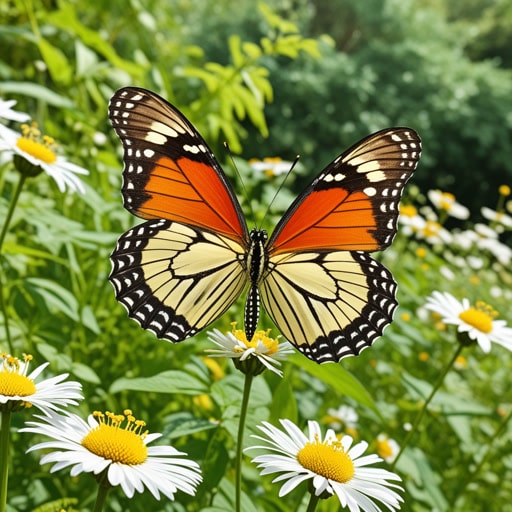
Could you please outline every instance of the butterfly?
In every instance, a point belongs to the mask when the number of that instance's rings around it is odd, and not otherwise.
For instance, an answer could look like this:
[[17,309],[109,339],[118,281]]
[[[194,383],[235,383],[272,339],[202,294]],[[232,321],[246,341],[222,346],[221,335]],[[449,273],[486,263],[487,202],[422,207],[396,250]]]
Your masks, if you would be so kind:
[[269,236],[261,229],[249,229],[234,191],[216,158],[194,126],[173,106],[155,93],[137,87],[125,87],[114,93],[109,105],[109,118],[125,149],[122,192],[125,209],[146,221],[129,230],[120,237],[111,256],[112,266],[110,277],[117,299],[143,328],[168,341],[179,342],[201,331],[223,315],[246,289],[244,321],[247,338],[251,339],[256,330],[260,314],[260,302],[281,333],[303,354],[317,363],[336,362],[346,356],[357,355],[376,340],[391,321],[397,305],[395,294],[397,286],[391,273],[369,253],[389,247],[397,230],[398,207],[403,188],[415,169],[421,154],[421,140],[413,129],[401,127],[385,129],[361,140],[331,162],[294,201]]

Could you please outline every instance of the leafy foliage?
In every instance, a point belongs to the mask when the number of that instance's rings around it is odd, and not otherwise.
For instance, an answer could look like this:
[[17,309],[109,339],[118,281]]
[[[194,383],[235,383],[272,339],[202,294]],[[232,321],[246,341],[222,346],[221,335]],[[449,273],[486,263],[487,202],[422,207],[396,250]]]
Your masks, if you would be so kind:
[[[453,351],[453,334],[436,326],[423,308],[426,296],[435,288],[492,304],[508,323],[512,323],[510,262],[481,243],[479,205],[491,205],[506,215],[506,198],[495,191],[512,179],[510,33],[507,1],[429,2],[361,0],[269,3],[239,2],[235,13],[231,2],[140,1],[56,2],[7,2],[0,6],[0,98],[19,100],[16,109],[30,113],[44,131],[58,140],[60,153],[89,170],[83,194],[62,194],[46,174],[26,181],[0,252],[3,313],[0,317],[0,349],[9,351],[6,324],[16,353],[31,352],[40,363],[48,359],[52,373],[68,372],[85,386],[81,411],[132,409],[168,442],[200,462],[205,480],[194,498],[178,494],[176,502],[159,502],[138,494],[131,501],[115,490],[111,495],[112,510],[233,510],[233,461],[243,382],[227,361],[214,362],[203,355],[208,343],[204,334],[176,346],[157,341],[125,316],[108,283],[109,255],[118,236],[136,221],[122,207],[119,193],[121,178],[120,147],[106,118],[107,103],[115,88],[126,85],[144,86],[160,93],[182,109],[221,158],[226,140],[234,154],[261,158],[276,154],[291,161],[300,152],[300,165],[281,191],[266,222],[278,217],[298,189],[326,163],[360,137],[385,126],[405,124],[418,129],[424,141],[424,157],[407,201],[437,223],[442,218],[420,191],[441,186],[473,209],[470,220],[443,223],[452,238],[431,240],[405,228],[382,258],[399,282],[401,310],[392,326],[373,348],[339,366],[313,366],[298,355],[285,364],[284,379],[266,373],[255,380],[245,443],[259,421],[286,417],[301,424],[314,417],[328,425],[329,409],[348,403],[359,412],[358,436],[370,440],[383,432],[400,442]],[[406,486],[404,510],[484,510],[491,500],[498,511],[512,501],[510,435],[504,423],[510,410],[510,354],[498,348],[487,357],[469,348],[433,400],[420,430],[396,467]],[[31,412],[14,415],[8,504],[15,510],[92,509],[92,478],[55,478],[25,449],[36,441],[17,432]],[[260,478],[248,458],[244,460],[243,510],[302,510],[306,502],[304,488],[280,499],[268,478]],[[257,221],[261,221],[280,182],[278,177],[254,172],[243,158],[236,158]],[[20,177],[8,160],[0,160],[0,219],[5,219]],[[496,220],[485,223],[504,247],[510,228]],[[229,321],[242,317],[239,304],[216,327],[229,331]],[[478,234],[467,247],[453,241],[468,230]],[[323,512],[338,510],[338,503],[328,499],[317,508]]]

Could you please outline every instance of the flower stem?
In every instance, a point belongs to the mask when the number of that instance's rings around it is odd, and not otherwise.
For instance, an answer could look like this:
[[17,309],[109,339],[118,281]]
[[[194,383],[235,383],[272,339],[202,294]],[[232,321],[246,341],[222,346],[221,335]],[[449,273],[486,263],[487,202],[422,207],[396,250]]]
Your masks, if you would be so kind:
[[245,422],[247,414],[251,385],[252,385],[253,375],[249,374],[245,374],[245,380],[240,414],[238,431],[236,457],[236,484],[235,507],[236,512],[241,512],[241,491],[242,469],[243,438],[244,436]]
[[317,504],[319,500],[319,496],[316,496],[314,492],[311,492],[310,495],[311,496],[308,505],[306,512],[314,512],[316,508]]
[[10,411],[2,410],[1,416],[0,437],[0,512],[6,512],[8,474],[9,450],[10,422]]
[[11,220],[22,189],[26,179],[26,177],[20,174],[20,179],[17,185],[10,203],[9,208],[5,217],[4,222],[0,236],[0,252],[1,252],[6,234]]
[[94,507],[93,512],[101,512],[105,503],[107,495],[111,487],[108,481],[108,475],[107,477],[108,467],[103,473],[102,477],[98,480],[98,491]]
[[[4,221],[0,235],[0,254],[1,254],[6,234],[22,189],[25,182],[26,177],[22,174],[15,189],[6,215]],[[4,298],[4,282],[2,274],[1,276],[2,269],[0,265],[0,309],[3,316],[6,338],[10,353],[14,353],[10,331],[6,304]],[[0,264],[2,263],[0,259]]]
[[457,358],[464,347],[459,343],[452,357],[439,376],[430,394],[423,404],[423,406],[418,413],[411,428],[408,432],[405,438],[401,444],[400,449],[395,459],[390,466],[391,471],[396,465],[396,464],[416,432],[421,421],[430,403],[442,384],[448,372],[452,367]]

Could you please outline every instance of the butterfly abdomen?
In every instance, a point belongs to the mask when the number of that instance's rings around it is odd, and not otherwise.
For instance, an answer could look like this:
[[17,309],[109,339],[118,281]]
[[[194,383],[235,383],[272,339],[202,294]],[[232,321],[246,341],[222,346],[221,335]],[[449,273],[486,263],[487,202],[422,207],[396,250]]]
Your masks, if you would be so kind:
[[268,258],[265,247],[268,237],[267,232],[263,230],[253,229],[250,233],[250,243],[246,258],[246,266],[249,276],[250,287],[246,301],[244,315],[244,325],[247,339],[251,340],[256,330],[259,318],[260,299],[258,287],[259,282],[267,266],[267,262]]

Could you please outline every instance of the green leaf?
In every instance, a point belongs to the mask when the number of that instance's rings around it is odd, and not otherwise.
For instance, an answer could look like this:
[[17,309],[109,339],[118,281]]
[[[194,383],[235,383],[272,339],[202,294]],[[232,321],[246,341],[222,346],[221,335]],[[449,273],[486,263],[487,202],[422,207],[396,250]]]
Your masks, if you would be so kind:
[[351,374],[339,364],[331,363],[320,365],[310,360],[304,356],[297,354],[290,357],[289,360],[295,365],[303,369],[311,375],[319,379],[338,393],[351,397],[359,403],[377,411],[376,405],[371,396],[364,386]]
[[48,23],[52,24],[63,30],[70,32],[80,38],[85,45],[93,49],[100,54],[106,59],[115,67],[123,70],[133,76],[142,78],[145,71],[144,67],[123,59],[118,55],[113,47],[104,39],[99,31],[88,28],[79,21],[76,15],[75,7],[70,3],[62,3],[59,10],[52,12],[45,17]]
[[288,380],[285,378],[280,381],[273,394],[273,400],[272,402],[269,421],[277,424],[279,419],[288,419],[296,423],[298,416],[297,402],[292,388]]
[[43,278],[28,278],[27,282],[34,292],[42,297],[48,309],[52,312],[59,312],[64,314],[75,321],[79,321],[78,306],[77,300],[73,294],[59,284],[52,280]]
[[163,433],[166,438],[171,439],[180,438],[184,436],[208,430],[216,429],[219,425],[217,424],[202,418],[198,418],[187,412],[180,412],[166,417],[165,421],[166,427]]
[[101,384],[101,380],[95,372],[88,366],[84,364],[77,362],[73,362],[71,367],[71,371],[76,377],[82,381],[94,384]]
[[185,372],[177,370],[167,370],[151,377],[127,378],[121,378],[114,381],[110,387],[109,392],[113,394],[128,390],[145,392],[166,393],[178,393],[190,395],[196,395],[209,392],[207,386],[197,378]]
[[76,108],[75,103],[71,100],[41,85],[30,82],[6,81],[2,81],[0,84],[0,92],[2,95],[15,94],[20,94],[37,99],[49,105],[61,108]]
[[73,70],[69,63],[67,58],[61,50],[52,46],[49,42],[42,38],[39,38],[37,43],[43,59],[47,66],[51,76],[54,81],[63,85],[69,85],[73,75]]

